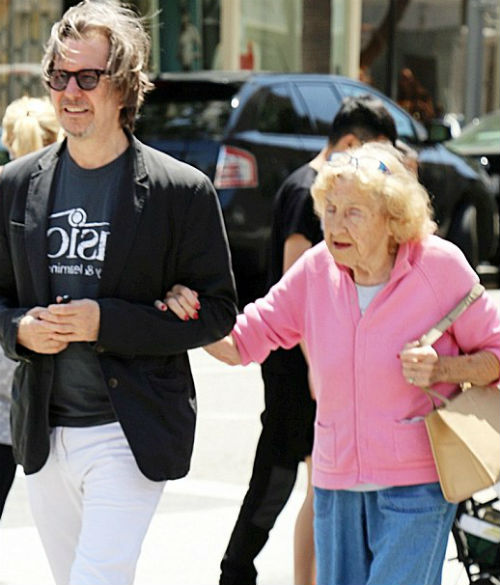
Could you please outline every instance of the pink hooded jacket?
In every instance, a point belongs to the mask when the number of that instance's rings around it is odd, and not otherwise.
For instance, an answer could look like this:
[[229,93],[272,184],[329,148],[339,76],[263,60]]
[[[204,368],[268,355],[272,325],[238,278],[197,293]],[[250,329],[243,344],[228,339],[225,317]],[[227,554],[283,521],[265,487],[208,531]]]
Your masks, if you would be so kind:
[[[280,346],[290,348],[303,338],[306,342],[317,406],[313,455],[313,485],[327,489],[345,489],[361,483],[396,486],[432,482],[438,479],[422,417],[431,409],[430,401],[419,388],[408,384],[404,378],[398,355],[406,343],[417,339],[458,303],[479,279],[456,246],[435,236],[429,236],[422,242],[401,245],[389,281],[372,301],[363,316],[360,312],[355,284],[349,270],[335,263],[324,242],[317,245],[302,256],[264,298],[248,305],[238,318],[233,333],[244,364],[263,361],[270,351]],[[451,355],[489,350],[500,359],[500,316],[491,298],[486,293],[463,314],[435,345],[438,354]],[[455,385],[438,384],[434,387],[448,396],[456,390]]]

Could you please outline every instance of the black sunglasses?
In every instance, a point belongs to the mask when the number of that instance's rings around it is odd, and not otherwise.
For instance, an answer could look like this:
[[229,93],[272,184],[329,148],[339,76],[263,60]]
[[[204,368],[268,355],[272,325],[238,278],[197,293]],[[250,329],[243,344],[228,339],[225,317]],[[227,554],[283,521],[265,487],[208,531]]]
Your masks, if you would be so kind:
[[108,73],[104,70],[98,69],[82,69],[74,72],[61,69],[54,69],[49,72],[47,82],[50,88],[56,91],[61,91],[65,90],[71,78],[74,77],[79,88],[85,91],[89,91],[95,89],[99,82],[100,76]]

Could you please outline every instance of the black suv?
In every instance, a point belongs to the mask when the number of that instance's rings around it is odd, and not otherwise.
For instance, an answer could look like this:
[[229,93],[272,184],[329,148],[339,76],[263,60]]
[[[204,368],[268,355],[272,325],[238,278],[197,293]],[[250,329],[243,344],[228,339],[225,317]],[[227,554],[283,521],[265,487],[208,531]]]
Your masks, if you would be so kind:
[[300,74],[265,74],[246,72],[227,73],[212,71],[202,73],[164,74],[154,80],[156,88],[147,97],[137,124],[136,134],[144,142],[198,167],[212,179],[218,192],[226,224],[240,300],[243,303],[265,293],[267,261],[273,198],[282,181],[295,169],[309,160],[323,148],[329,126],[344,96],[372,93],[382,100],[394,118],[400,138],[419,151],[419,177],[432,196],[440,234],[459,245],[472,265],[484,278],[496,280],[496,258],[498,239],[498,215],[494,195],[485,172],[475,162],[450,151],[444,144],[430,141],[428,131],[388,98],[371,87],[343,76]]

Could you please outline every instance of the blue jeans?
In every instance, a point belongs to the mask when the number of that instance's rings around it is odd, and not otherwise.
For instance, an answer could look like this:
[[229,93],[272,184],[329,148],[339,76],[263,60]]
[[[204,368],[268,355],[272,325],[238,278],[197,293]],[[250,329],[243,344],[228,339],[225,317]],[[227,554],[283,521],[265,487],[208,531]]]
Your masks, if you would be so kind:
[[317,568],[317,585],[440,585],[442,568],[450,529],[456,512],[456,506],[445,501],[438,482],[418,485],[395,487],[369,492],[355,492],[315,488],[314,519]]

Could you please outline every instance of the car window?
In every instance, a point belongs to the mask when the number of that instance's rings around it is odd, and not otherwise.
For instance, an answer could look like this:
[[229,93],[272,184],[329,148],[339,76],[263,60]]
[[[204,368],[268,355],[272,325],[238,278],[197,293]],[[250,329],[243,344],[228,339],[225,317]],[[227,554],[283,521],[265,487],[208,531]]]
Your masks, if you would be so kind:
[[268,87],[261,95],[260,107],[257,118],[257,128],[261,133],[296,134],[310,133],[311,131],[309,120],[305,112],[298,112],[298,106],[294,103],[287,84],[279,84]]
[[403,139],[407,139],[412,142],[415,142],[416,138],[415,128],[411,116],[399,108],[387,97],[373,91],[372,92],[368,86],[357,85],[346,83],[340,83],[340,90],[344,96],[356,96],[368,93],[370,93],[381,99],[387,109],[393,117],[397,130],[398,136]]
[[464,154],[498,154],[500,150],[500,110],[487,114],[476,120],[464,127],[461,134],[456,138],[446,143],[448,147]]
[[203,100],[195,99],[178,101],[168,100],[161,102],[144,103],[139,123],[141,135],[150,139],[160,136],[164,139],[169,138],[179,139],[184,138],[197,138],[220,139],[225,129],[231,110],[230,100]]
[[312,120],[315,127],[312,133],[324,136],[328,135],[332,121],[340,106],[340,96],[334,93],[334,89],[330,84],[322,83],[297,83],[296,88],[307,106]]

